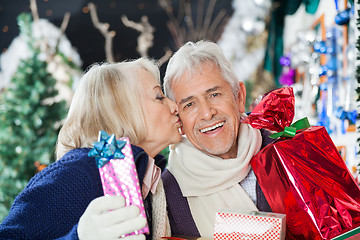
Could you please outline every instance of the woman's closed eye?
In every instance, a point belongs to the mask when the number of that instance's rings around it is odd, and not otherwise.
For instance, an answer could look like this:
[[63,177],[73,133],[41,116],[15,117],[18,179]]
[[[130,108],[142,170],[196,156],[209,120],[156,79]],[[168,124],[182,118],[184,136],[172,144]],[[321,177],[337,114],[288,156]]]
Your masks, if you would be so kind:
[[157,100],[162,101],[166,98],[165,97],[163,94],[157,94],[156,97]]

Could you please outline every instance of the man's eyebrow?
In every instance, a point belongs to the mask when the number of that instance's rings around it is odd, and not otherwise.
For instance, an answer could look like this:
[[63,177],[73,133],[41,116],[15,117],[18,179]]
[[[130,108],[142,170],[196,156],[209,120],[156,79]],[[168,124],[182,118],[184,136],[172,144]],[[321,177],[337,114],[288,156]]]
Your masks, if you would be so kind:
[[179,102],[179,104],[183,104],[183,103],[187,102],[193,98],[193,96],[188,96],[190,97],[187,97],[183,99]]
[[[205,91],[206,94],[216,91],[220,88],[222,87],[219,86],[215,86],[215,87],[208,89]],[[187,97],[183,99],[178,103],[181,104],[182,104],[187,102],[191,100],[194,96],[190,96],[188,97]]]
[[210,93],[211,92],[216,91],[220,88],[222,88],[220,86],[216,86],[212,88],[206,90],[206,93]]

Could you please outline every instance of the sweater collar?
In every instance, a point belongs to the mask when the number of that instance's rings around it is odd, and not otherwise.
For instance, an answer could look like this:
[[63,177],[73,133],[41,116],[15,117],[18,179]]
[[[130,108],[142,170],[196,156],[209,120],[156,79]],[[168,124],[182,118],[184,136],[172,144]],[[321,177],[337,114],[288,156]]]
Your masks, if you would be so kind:
[[[149,156],[148,155],[142,148],[134,145],[131,145],[135,163],[137,170],[140,183],[141,186],[143,181],[144,178],[148,163]],[[164,170],[167,164],[167,161],[165,157],[160,154],[159,154],[154,157],[155,163],[155,165],[159,167],[162,171]]]

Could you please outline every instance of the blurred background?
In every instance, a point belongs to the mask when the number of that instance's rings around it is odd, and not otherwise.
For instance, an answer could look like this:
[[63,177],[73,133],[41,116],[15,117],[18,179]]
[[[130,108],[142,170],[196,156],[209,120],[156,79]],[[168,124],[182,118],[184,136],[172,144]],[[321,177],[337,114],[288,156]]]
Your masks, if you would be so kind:
[[114,62],[141,57],[148,57],[158,60],[163,78],[168,60],[177,49],[188,41],[209,40],[216,42],[222,47],[225,55],[232,63],[240,81],[244,81],[247,88],[247,110],[251,111],[259,99],[270,90],[286,86],[293,86],[296,100],[295,120],[307,116],[311,124],[324,126],[332,138],[345,162],[357,181],[359,165],[359,128],[358,124],[360,71],[359,66],[359,3],[348,0],[155,0],[73,0],[0,0],[0,222],[5,217],[15,197],[24,187],[32,176],[53,162],[57,135],[78,82],[85,70],[94,63],[108,61]]

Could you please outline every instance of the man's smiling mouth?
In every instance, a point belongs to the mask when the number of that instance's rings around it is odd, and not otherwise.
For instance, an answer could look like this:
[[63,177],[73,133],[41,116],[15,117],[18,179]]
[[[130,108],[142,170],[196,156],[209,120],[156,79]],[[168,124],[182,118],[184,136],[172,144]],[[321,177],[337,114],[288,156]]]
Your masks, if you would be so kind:
[[214,125],[200,130],[202,133],[206,133],[210,131],[212,131],[223,126],[225,122],[226,121],[219,123],[218,123]]

